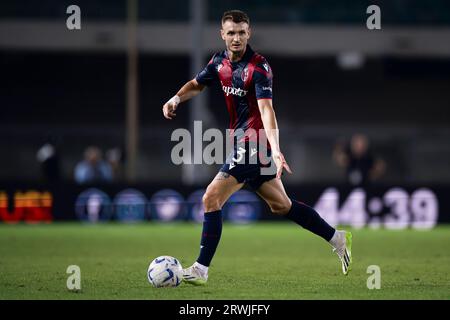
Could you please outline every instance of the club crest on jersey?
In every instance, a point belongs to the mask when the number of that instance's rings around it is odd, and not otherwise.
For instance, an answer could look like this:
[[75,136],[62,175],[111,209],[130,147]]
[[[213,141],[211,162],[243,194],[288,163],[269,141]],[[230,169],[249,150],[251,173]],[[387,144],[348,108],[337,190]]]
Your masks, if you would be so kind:
[[264,63],[263,66],[267,73],[268,71],[269,73],[269,67],[267,63]]
[[217,72],[221,72],[220,71],[223,66],[222,64],[218,64],[217,67]]
[[249,74],[248,67],[245,67],[242,72],[241,74],[241,78],[243,82],[246,82],[247,79]]

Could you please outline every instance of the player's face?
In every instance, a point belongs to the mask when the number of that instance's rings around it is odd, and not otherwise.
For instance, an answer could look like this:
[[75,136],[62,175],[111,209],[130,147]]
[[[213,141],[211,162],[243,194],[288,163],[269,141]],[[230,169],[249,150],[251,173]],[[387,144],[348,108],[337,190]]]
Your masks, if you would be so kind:
[[222,25],[221,34],[222,38],[225,42],[227,50],[232,52],[238,54],[244,51],[246,47],[248,41],[250,37],[250,30],[249,25],[245,22],[236,23],[230,20],[226,20]]

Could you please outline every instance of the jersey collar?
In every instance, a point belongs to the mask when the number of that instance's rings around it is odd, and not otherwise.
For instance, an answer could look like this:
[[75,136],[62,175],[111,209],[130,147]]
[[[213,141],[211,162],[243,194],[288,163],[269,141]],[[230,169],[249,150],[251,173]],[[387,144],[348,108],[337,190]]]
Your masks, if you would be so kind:
[[229,51],[225,50],[225,55],[228,60],[233,64],[237,64],[241,62],[246,62],[250,61],[250,60],[254,54],[254,52],[252,48],[247,43],[246,50],[243,56],[239,61],[233,62],[229,59],[228,52]]

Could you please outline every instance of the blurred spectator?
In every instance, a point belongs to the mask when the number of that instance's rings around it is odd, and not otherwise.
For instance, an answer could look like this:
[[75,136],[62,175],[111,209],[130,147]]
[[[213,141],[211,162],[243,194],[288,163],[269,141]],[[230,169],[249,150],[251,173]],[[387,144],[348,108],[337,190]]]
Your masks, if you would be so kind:
[[54,137],[49,137],[45,143],[41,146],[37,152],[36,157],[37,161],[39,162],[41,167],[42,175],[45,181],[50,183],[54,183],[59,181],[61,177],[60,172],[60,160],[57,141]]
[[345,168],[346,172],[346,179],[349,184],[353,186],[365,186],[379,179],[384,174],[386,166],[384,160],[374,155],[371,150],[369,141],[366,135],[358,133],[353,135],[348,146],[344,143],[340,142],[337,143],[334,150],[333,157],[337,164],[341,167]]
[[109,163],[103,160],[101,151],[98,147],[94,146],[90,146],[85,150],[84,155],[84,160],[78,163],[75,168],[74,177],[75,181],[79,184],[102,183],[107,183],[112,182],[113,178],[113,174],[112,169]]
[[124,156],[123,151],[119,147],[115,147],[110,149],[106,151],[106,160],[109,164],[111,167],[114,181],[115,180],[120,180],[122,179],[123,169]]

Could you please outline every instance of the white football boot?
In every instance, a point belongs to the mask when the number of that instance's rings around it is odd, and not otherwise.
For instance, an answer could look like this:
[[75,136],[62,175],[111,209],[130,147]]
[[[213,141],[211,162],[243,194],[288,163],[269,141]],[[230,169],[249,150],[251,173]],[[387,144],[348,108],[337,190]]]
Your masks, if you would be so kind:
[[333,246],[333,250],[338,256],[341,262],[342,267],[342,271],[344,275],[348,275],[349,271],[351,270],[352,264],[352,233],[342,230],[336,230],[336,234],[330,242]]
[[206,284],[208,277],[208,271],[205,272],[194,263],[191,267],[184,269],[183,270],[183,280],[188,283],[196,285],[202,285]]

